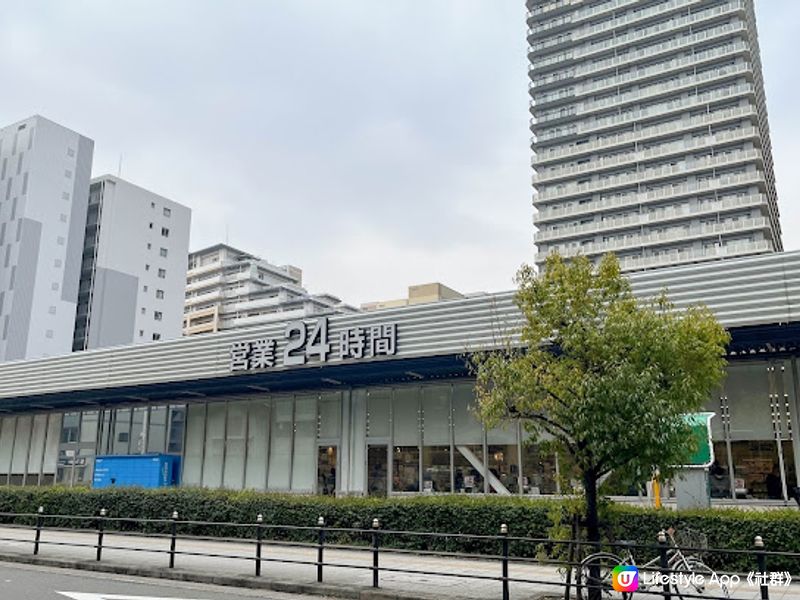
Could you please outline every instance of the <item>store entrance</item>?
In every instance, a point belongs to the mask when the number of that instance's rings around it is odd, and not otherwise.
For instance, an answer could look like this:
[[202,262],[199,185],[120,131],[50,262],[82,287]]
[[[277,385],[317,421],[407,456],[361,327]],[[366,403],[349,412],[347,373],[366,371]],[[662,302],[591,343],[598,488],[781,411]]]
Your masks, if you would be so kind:
[[317,493],[323,495],[335,495],[337,488],[336,475],[337,477],[337,458],[338,452],[337,446],[331,445],[323,445],[318,447],[317,474]]
[[367,487],[368,495],[373,496],[386,496],[388,493],[388,445],[384,444],[378,445],[369,445],[367,451]]

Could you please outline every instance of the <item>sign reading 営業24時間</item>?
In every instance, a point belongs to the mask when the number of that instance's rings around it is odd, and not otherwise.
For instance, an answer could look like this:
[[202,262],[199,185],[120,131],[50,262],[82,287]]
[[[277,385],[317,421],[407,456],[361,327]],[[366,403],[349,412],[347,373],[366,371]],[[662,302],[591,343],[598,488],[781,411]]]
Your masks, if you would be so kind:
[[279,366],[300,366],[309,362],[324,363],[334,360],[355,360],[395,355],[397,350],[397,323],[387,323],[350,327],[339,332],[335,337],[335,343],[330,343],[328,335],[328,317],[322,317],[311,323],[298,320],[287,324],[282,336],[256,339],[231,343],[230,351],[230,372],[267,369]]

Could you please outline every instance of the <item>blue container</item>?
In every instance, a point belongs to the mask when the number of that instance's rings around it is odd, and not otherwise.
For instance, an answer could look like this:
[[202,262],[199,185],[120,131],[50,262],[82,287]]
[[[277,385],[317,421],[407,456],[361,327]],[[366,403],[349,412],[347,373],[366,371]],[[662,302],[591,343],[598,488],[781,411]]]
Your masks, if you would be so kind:
[[177,485],[180,480],[180,456],[163,454],[150,454],[146,455],[117,455],[99,456],[95,458],[95,464],[93,482],[93,488],[102,488],[114,486],[133,486],[149,488],[163,487]]

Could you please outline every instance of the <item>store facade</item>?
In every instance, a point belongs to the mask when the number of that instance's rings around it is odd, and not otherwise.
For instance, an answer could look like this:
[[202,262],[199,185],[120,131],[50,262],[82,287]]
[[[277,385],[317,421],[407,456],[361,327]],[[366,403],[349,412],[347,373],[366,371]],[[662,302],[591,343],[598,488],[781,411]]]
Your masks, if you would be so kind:
[[[513,336],[520,319],[509,293],[359,314],[318,318],[130,347],[123,347],[0,365],[0,485],[91,485],[95,456],[165,453],[182,457],[181,485],[344,495],[443,493],[554,495],[562,492],[558,457],[529,440],[521,422],[488,430],[475,418],[473,385],[465,359],[471,351],[499,346]],[[782,501],[798,482],[798,364],[800,323],[792,320],[800,301],[800,252],[648,272],[631,277],[635,292],[646,297],[665,286],[678,306],[704,301],[732,333],[727,379],[709,400],[716,461],[711,471],[712,497]]]

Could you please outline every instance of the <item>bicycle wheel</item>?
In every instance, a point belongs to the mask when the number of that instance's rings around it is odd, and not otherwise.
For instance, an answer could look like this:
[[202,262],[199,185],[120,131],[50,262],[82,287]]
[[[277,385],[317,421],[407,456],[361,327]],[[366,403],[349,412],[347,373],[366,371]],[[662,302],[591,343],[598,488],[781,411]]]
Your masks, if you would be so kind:
[[631,594],[614,590],[612,584],[612,571],[614,567],[623,563],[621,558],[611,553],[599,552],[588,556],[581,563],[576,576],[576,589],[578,600],[593,600],[592,590],[599,590],[599,597],[603,600],[629,600]]
[[[673,585],[675,593],[682,600],[686,594],[691,597],[687,600],[693,600],[691,596],[702,595],[713,597],[730,598],[730,592],[727,586],[723,584],[718,585],[710,583],[711,577],[715,575],[715,571],[709,567],[698,558],[689,556],[686,560],[685,570],[686,572],[681,574],[687,576],[687,581],[680,585]],[[702,577],[702,582],[698,581],[698,576]]]

